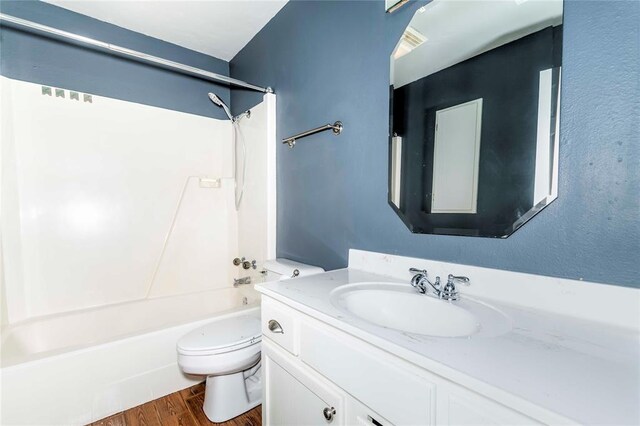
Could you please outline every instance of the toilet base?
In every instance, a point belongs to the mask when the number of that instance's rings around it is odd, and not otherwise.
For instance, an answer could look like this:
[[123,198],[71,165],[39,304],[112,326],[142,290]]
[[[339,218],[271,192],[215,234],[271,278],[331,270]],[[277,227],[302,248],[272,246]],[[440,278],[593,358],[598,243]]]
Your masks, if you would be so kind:
[[205,414],[210,421],[217,423],[223,422],[229,420],[242,414],[261,404],[262,400],[261,387],[261,374],[260,363],[249,370],[227,375],[215,376],[208,376],[206,380],[205,396],[204,400],[203,409]]

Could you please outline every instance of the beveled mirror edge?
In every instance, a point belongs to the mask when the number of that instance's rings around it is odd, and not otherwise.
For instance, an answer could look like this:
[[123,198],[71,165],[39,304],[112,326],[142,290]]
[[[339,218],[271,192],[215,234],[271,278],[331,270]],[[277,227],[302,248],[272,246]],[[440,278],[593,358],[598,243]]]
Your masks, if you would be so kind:
[[386,13],[393,13],[409,2],[409,0],[385,0],[385,9]]

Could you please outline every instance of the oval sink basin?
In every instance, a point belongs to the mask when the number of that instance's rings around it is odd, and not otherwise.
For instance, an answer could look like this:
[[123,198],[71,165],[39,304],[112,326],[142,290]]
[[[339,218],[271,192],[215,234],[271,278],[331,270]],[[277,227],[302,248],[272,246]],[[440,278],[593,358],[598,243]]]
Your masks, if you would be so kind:
[[395,283],[359,283],[342,286],[335,289],[330,296],[332,304],[347,314],[378,326],[415,334],[439,337],[465,337],[473,335],[500,335],[510,330],[511,324],[507,317],[499,311],[482,302],[463,299],[453,302],[443,300],[417,293],[409,284]]

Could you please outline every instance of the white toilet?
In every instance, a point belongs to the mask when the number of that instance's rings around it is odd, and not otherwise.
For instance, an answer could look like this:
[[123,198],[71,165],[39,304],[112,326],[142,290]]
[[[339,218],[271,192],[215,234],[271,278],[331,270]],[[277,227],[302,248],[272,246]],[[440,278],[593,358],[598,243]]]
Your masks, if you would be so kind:
[[[206,382],[205,399],[203,407],[206,416],[213,422],[223,422],[235,417],[261,404],[262,393],[260,363],[261,345],[261,328],[260,311],[243,314],[210,323],[183,336],[177,343],[178,363],[182,370],[188,374],[207,376]],[[281,280],[324,272],[322,268],[303,264],[286,259],[277,259],[265,262],[265,282]]]

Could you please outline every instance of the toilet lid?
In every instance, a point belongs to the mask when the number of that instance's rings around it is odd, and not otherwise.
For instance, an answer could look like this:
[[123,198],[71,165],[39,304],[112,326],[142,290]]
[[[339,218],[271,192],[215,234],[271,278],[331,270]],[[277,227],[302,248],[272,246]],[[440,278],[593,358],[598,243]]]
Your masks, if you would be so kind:
[[182,354],[203,355],[226,352],[243,348],[257,343],[261,341],[261,325],[259,317],[251,315],[241,315],[211,323],[192,331],[181,338],[178,342],[177,346],[178,352]]

